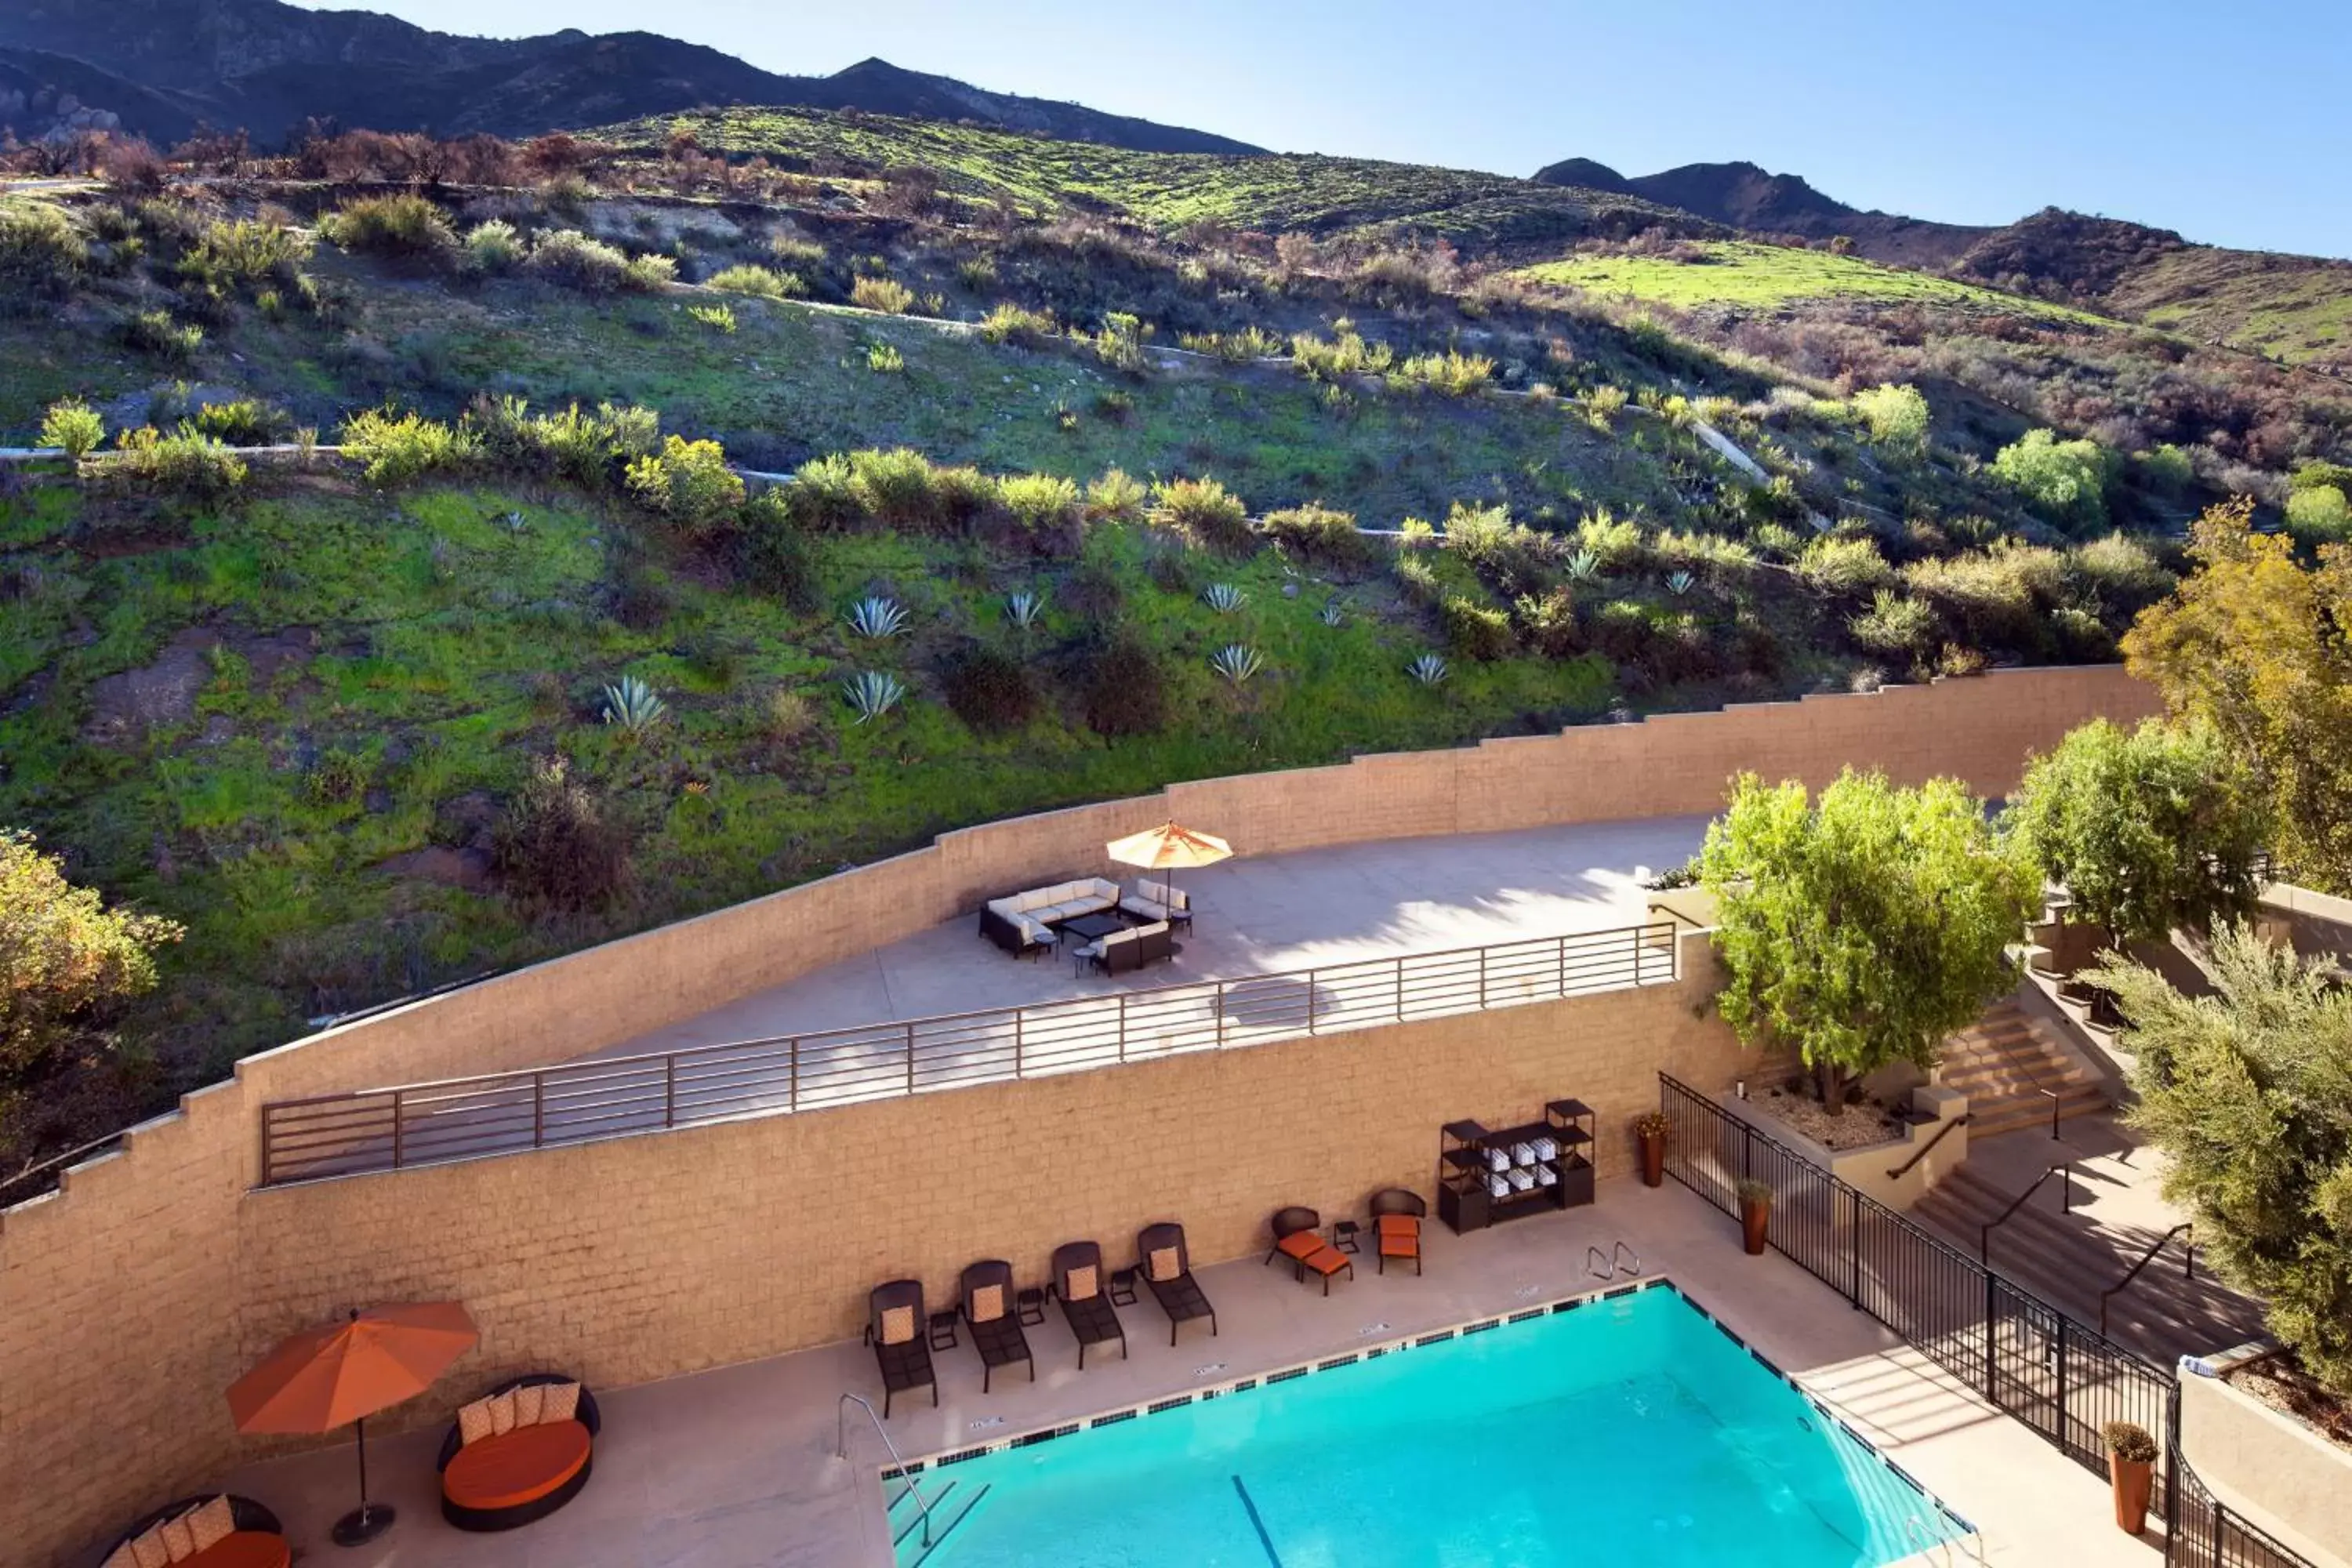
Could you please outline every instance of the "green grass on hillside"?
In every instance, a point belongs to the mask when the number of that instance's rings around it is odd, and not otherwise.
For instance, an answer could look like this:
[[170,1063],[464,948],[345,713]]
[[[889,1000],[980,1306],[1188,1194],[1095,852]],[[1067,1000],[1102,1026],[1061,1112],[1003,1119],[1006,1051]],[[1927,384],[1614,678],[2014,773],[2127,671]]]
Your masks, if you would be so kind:
[[1570,286],[1596,294],[1627,296],[1678,308],[1719,304],[1774,307],[1802,301],[1831,300],[1986,307],[2008,313],[2095,318],[1987,289],[1826,252],[1747,242],[1701,242],[1691,246],[1701,259],[1637,255],[1580,255],[1524,268],[1524,275],[1538,281]]
[[2247,256],[2244,252],[2192,248],[2170,252],[2129,276],[2111,298],[2118,307],[2137,311],[2150,324],[2174,329],[2201,339],[2217,339],[2290,363],[2321,364],[2352,372],[2352,263]]

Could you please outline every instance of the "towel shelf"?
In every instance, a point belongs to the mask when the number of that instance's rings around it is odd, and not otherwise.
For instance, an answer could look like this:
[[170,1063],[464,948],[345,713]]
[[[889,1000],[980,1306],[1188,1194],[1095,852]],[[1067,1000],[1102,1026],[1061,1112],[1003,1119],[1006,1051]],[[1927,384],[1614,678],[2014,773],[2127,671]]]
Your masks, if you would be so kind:
[[[1496,1130],[1468,1120],[1446,1123],[1441,1130],[1438,1166],[1438,1209],[1440,1217],[1458,1234],[1481,1229],[1502,1221],[1552,1209],[1589,1205],[1594,1201],[1594,1171],[1587,1153],[1594,1140],[1594,1112],[1580,1100],[1569,1099],[1549,1101],[1539,1121]],[[1539,1150],[1548,1142],[1553,1156],[1528,1163],[1516,1159],[1513,1146],[1526,1144]],[[1511,1184],[1507,1171],[1536,1171],[1536,1184],[1525,1189]],[[1491,1184],[1500,1180],[1507,1190],[1497,1195]],[[1496,1168],[1494,1157],[1498,1151],[1506,1163]]]

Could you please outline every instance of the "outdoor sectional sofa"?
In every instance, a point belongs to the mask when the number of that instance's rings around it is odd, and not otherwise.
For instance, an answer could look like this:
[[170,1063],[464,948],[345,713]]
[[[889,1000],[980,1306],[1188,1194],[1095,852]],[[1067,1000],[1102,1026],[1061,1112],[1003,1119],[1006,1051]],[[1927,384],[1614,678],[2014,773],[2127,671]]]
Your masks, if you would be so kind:
[[1133,927],[1106,935],[1076,950],[1073,957],[1092,964],[1109,975],[1132,972],[1157,961],[1173,958],[1177,951],[1169,921],[1161,921],[1151,924]]
[[1082,916],[1107,911],[1119,905],[1120,890],[1116,882],[1094,877],[1036,889],[990,900],[981,914],[979,933],[1017,957],[1040,954],[1057,941],[1053,925]]

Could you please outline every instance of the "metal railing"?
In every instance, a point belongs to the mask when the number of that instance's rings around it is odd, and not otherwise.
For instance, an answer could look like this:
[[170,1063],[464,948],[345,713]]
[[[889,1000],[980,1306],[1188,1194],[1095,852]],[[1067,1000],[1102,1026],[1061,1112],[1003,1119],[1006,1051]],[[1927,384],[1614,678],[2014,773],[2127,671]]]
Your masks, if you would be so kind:
[[1175,985],[642,1055],[584,1058],[557,1066],[267,1102],[261,1110],[262,1184],[269,1185],[498,1155],[760,1116],[789,1114],[939,1090],[1402,1023],[1672,982],[1680,977],[1677,936],[1670,921],[1320,967],[1305,971]]
[[1900,1179],[1931,1153],[1955,1128],[1968,1125],[1971,1118],[1965,1113],[1944,1123],[1927,1143],[1897,1166],[1890,1169],[1886,1173],[1889,1179]]
[[2028,1188],[2017,1194],[1997,1216],[1980,1225],[1979,1237],[1979,1265],[1990,1269],[1990,1242],[1992,1233],[2014,1216],[2052,1175],[2060,1175],[2062,1184],[2060,1214],[2071,1214],[2071,1162],[2061,1162],[2050,1165]]
[[2227,1508],[2209,1491],[2181,1457],[2176,1445],[2169,1455],[2173,1473],[2172,1505],[2167,1515],[2166,1563],[2172,1568],[2315,1568],[2313,1564]]
[[846,1410],[852,1403],[863,1409],[877,1434],[880,1436],[896,1469],[916,1503],[922,1521],[923,1544],[927,1548],[934,1543],[933,1522],[929,1503],[920,1490],[919,1473],[909,1471],[881,1420],[866,1399],[854,1393],[844,1392],[837,1400],[836,1458],[848,1459]]
[[2100,1299],[2100,1327],[2103,1333],[2108,1331],[2110,1304],[2113,1298],[2132,1283],[2138,1276],[2175,1237],[2189,1232],[2192,1239],[2184,1247],[2185,1259],[2184,1278],[2194,1280],[2193,1222],[2185,1221],[2174,1226],[2147,1249],[2120,1279],[2102,1292]]

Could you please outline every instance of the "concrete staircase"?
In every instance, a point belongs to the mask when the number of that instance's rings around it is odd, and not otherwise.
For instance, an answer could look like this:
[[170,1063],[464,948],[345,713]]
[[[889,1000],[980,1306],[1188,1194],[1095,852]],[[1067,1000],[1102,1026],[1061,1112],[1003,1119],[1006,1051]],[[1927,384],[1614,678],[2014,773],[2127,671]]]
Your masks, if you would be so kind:
[[[1990,1262],[1992,1268],[2091,1328],[2099,1326],[2101,1294],[2122,1279],[2161,1233],[2105,1225],[2084,1213],[2060,1214],[2061,1182],[2053,1176],[1990,1237]],[[2184,1278],[2184,1237],[2177,1237],[2108,1304],[2109,1337],[2165,1367],[2184,1354],[2207,1354],[2265,1334],[2258,1304],[2213,1280],[2200,1264],[2194,1279]],[[1965,1164],[1942,1179],[1911,1211],[1911,1217],[1938,1231],[1971,1258],[1978,1257],[1983,1226],[2000,1216],[2017,1194],[1997,1188]],[[2076,1202],[2093,1201],[2100,1176],[2094,1163],[2074,1179]]]
[[2052,1101],[2042,1090],[2057,1095],[2060,1120],[2109,1109],[2108,1093],[2099,1079],[2083,1068],[2054,1037],[2052,1026],[2011,996],[1995,1005],[1974,1025],[1948,1038],[1942,1052],[1940,1083],[1968,1096],[1971,1142],[2034,1125],[2048,1125]]

